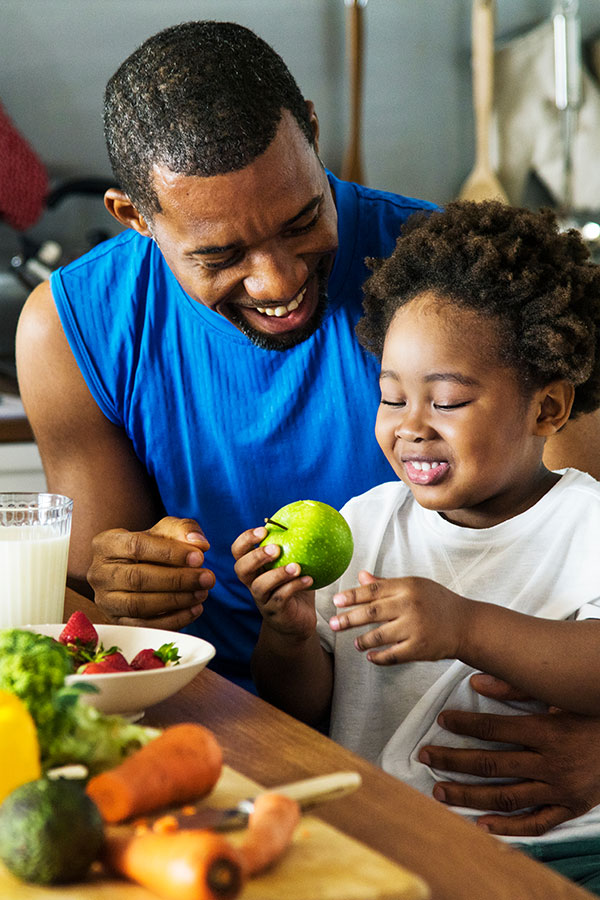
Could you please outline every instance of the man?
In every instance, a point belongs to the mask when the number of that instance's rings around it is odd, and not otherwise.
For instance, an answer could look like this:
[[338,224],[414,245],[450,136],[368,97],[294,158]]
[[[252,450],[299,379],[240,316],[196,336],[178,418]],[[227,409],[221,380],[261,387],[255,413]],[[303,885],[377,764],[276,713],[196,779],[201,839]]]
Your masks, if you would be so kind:
[[[215,669],[249,687],[249,659],[260,625],[252,599],[235,577],[230,546],[236,536],[292,500],[309,497],[340,507],[347,498],[390,478],[391,470],[369,434],[358,444],[352,424],[357,415],[373,419],[378,399],[376,362],[355,341],[354,326],[361,313],[361,286],[367,274],[364,257],[388,255],[407,216],[432,204],[345,184],[326,172],[318,156],[318,123],[312,103],[305,101],[281,58],[256,35],[233,23],[201,22],[176,26],[152,37],[126,60],[107,85],[104,128],[118,188],[106,192],[106,208],[127,230],[58,273],[29,298],[19,325],[17,355],[22,394],[44,461],[49,487],[75,498],[69,580],[78,590],[94,589],[96,602],[115,622],[192,630],[216,645]],[[562,768],[539,801],[523,789],[518,807],[558,802],[568,819],[582,802],[593,803],[588,785],[566,786]],[[469,766],[503,765],[498,753],[478,753],[472,762],[449,750],[446,767],[470,772]],[[468,722],[448,723],[460,731],[490,726],[473,716]],[[511,803],[508,791],[499,790],[495,809]],[[553,764],[552,740],[563,740],[550,723],[548,748]],[[581,723],[582,742],[592,745],[593,738]],[[534,778],[525,765],[516,778]],[[536,827],[539,820],[528,814],[526,827]],[[465,787],[474,806],[476,788]]]

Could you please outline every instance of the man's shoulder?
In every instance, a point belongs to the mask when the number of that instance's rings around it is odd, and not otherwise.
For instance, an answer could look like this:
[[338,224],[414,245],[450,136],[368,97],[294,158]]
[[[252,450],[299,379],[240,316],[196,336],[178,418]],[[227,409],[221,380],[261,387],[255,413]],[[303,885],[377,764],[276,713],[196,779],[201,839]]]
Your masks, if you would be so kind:
[[329,171],[328,176],[330,183],[334,189],[338,206],[346,207],[346,202],[350,197],[361,207],[371,207],[375,210],[387,210],[405,218],[419,211],[431,212],[440,208],[436,203],[387,190],[371,188],[357,183],[344,181],[338,178]]
[[122,232],[98,244],[86,253],[61,268],[62,276],[77,276],[83,273],[89,275],[104,269],[123,273],[132,268],[139,268],[151,255],[152,241],[148,238],[141,236],[131,229],[127,229]]
[[361,203],[385,207],[390,207],[407,217],[417,212],[431,212],[439,209],[439,206],[432,202],[384,190],[379,190],[371,188],[365,186],[357,185],[358,198]]

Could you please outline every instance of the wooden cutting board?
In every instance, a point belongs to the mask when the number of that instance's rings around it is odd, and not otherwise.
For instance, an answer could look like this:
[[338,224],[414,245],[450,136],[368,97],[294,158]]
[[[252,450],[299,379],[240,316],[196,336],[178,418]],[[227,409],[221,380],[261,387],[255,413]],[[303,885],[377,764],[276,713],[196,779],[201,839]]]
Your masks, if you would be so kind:
[[[305,815],[298,826],[291,849],[272,870],[248,882],[238,900],[347,900],[427,900],[431,895],[424,882],[417,876],[364,845],[311,815]],[[155,896],[145,889],[127,882],[105,877],[99,872],[93,872],[86,881],[75,885],[44,888],[19,882],[0,864],[0,899],[5,900],[109,900],[151,900]],[[210,798],[211,806],[226,807],[254,794],[260,789],[256,783],[225,765],[221,778]],[[231,832],[230,839],[234,842],[241,840],[243,833]]]

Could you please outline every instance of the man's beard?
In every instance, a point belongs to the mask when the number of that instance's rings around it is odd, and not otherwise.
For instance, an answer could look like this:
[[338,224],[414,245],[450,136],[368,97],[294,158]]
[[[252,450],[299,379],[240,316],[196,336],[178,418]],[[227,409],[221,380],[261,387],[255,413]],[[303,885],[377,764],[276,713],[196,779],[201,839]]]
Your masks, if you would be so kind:
[[318,302],[312,317],[304,326],[286,333],[276,334],[265,333],[252,327],[245,318],[239,309],[232,308],[229,313],[230,320],[248,339],[258,347],[265,350],[285,351],[303,342],[313,335],[322,323],[326,311],[328,299],[327,288],[329,272],[329,265],[319,265],[317,270],[318,288]]

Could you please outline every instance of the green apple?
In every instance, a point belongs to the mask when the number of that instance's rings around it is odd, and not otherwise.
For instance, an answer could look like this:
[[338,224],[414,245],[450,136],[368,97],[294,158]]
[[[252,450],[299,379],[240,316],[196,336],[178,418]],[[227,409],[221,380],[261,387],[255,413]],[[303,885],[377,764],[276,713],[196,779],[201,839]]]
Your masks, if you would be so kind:
[[349,565],[353,552],[353,540],[351,530],[343,516],[334,508],[320,501],[301,500],[285,505],[264,522],[268,533],[260,545],[276,544],[281,547],[281,554],[268,568],[280,567],[296,561],[301,567],[301,574],[313,576],[313,589],[319,589],[337,580]]

